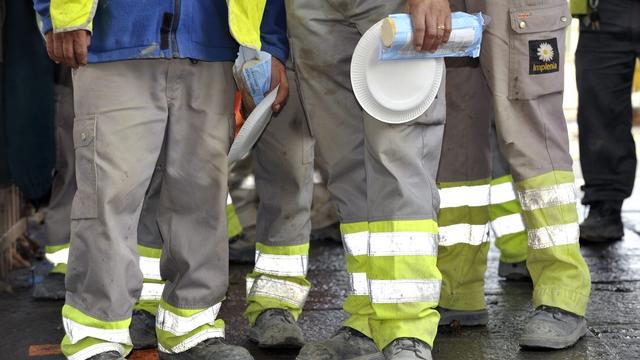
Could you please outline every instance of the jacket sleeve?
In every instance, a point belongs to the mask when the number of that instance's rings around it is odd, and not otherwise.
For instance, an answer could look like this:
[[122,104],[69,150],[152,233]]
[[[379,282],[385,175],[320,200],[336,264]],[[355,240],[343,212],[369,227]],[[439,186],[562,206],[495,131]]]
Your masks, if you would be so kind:
[[53,28],[55,32],[62,32],[78,30],[86,30],[91,31],[93,18],[95,14],[99,0],[50,0],[50,15]]
[[261,50],[269,53],[274,56],[285,65],[288,58],[289,47],[288,43],[286,23],[286,16],[284,0],[267,0],[266,6],[262,20],[261,27],[261,40],[262,46]]
[[38,14],[42,22],[42,28],[41,30],[43,34],[45,34],[52,30],[52,24],[49,9],[50,0],[33,0],[35,10]]

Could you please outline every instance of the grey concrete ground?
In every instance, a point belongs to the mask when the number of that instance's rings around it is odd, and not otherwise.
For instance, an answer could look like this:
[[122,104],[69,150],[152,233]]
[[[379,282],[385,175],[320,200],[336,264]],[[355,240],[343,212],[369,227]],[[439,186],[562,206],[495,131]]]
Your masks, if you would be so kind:
[[[589,331],[586,337],[571,349],[555,352],[523,352],[518,349],[517,340],[531,307],[530,299],[531,287],[530,283],[516,283],[500,280],[497,276],[498,253],[495,249],[491,250],[486,283],[486,297],[491,320],[487,327],[464,329],[446,328],[440,330],[433,355],[436,360],[481,359],[543,359],[547,360],[586,359],[640,359],[640,236],[635,232],[640,232],[640,193],[636,192],[625,204],[624,213],[626,231],[624,240],[610,246],[584,247],[583,253],[590,267],[593,282],[591,300],[588,312]],[[17,288],[14,295],[0,295],[0,360],[27,359],[61,359],[60,355],[43,355],[57,352],[56,346],[63,334],[60,318],[61,302],[37,302],[30,299],[31,274],[25,270],[13,273],[13,281]],[[341,245],[336,243],[318,242],[312,244],[309,276],[314,285],[300,321],[308,340],[318,340],[330,335],[344,318],[341,308],[341,303],[346,294],[347,282]],[[231,287],[221,315],[227,322],[227,337],[230,342],[249,347],[256,359],[295,359],[295,352],[267,352],[258,349],[245,339],[247,325],[242,316],[244,305],[244,275],[250,271],[250,266],[231,265]],[[577,153],[575,124],[570,124],[573,153]],[[154,359],[155,355],[147,353],[135,353],[133,359]],[[46,266],[36,263],[35,276],[46,274]],[[42,230],[33,226],[31,235],[36,239],[42,239]]]

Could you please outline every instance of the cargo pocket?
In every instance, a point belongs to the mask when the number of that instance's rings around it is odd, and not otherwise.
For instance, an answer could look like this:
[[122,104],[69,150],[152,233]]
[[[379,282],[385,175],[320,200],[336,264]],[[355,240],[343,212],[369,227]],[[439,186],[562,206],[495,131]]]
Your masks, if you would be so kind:
[[76,162],[76,173],[77,191],[72,204],[71,215],[71,219],[92,219],[97,218],[97,183],[95,159],[95,137],[96,133],[95,129],[96,119],[95,115],[75,119],[73,133]]
[[560,1],[558,4],[515,8],[510,8],[510,21],[511,31],[509,41],[509,98],[517,100],[533,99],[545,95],[562,91],[564,86],[563,78],[564,74],[563,66],[565,46],[565,28],[571,23],[571,16],[565,1]]

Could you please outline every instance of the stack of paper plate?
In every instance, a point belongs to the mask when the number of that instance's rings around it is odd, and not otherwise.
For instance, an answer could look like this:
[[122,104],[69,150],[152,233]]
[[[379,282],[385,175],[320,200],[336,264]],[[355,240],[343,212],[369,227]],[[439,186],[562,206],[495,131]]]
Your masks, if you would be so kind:
[[358,101],[365,111],[373,117],[383,122],[395,124],[408,122],[415,119],[421,115],[430,107],[438,92],[444,70],[444,62],[443,58],[433,59],[399,60],[391,60],[383,61],[379,60],[381,41],[381,28],[383,20],[373,26],[362,36],[355,49],[351,64],[351,81],[353,90]]
[[245,121],[233,142],[229,152],[228,159],[229,165],[240,160],[248,155],[270,121],[272,114],[271,106],[275,100],[277,94],[278,88],[276,88],[267,95],[256,107]]

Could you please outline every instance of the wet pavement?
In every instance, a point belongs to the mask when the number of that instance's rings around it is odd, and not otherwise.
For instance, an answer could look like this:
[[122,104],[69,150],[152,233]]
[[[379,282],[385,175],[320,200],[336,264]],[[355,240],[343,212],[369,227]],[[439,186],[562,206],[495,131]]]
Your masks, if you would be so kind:
[[[575,346],[569,349],[555,352],[541,352],[521,351],[516,342],[531,308],[531,284],[526,282],[508,282],[497,277],[498,253],[495,247],[491,249],[486,282],[486,297],[490,318],[488,326],[476,328],[441,328],[434,350],[434,358],[438,360],[483,359],[543,359],[547,360],[588,359],[640,359],[640,237],[636,232],[640,232],[640,192],[625,203],[624,216],[626,229],[624,239],[609,246],[583,247],[582,253],[590,267],[593,285],[588,313],[589,329],[587,336]],[[29,284],[33,276],[27,269],[13,273],[13,282],[16,287],[15,295],[0,294],[0,359],[61,359],[57,345],[63,334],[60,318],[61,302],[44,302],[31,300]],[[300,320],[307,340],[317,340],[329,336],[345,317],[341,310],[341,303],[346,295],[347,283],[341,244],[329,242],[314,242],[311,249],[309,277],[314,285]],[[246,340],[247,324],[243,318],[245,286],[244,275],[250,271],[250,265],[231,265],[231,284],[227,300],[222,308],[221,316],[227,323],[227,338],[229,342],[247,346],[257,359],[295,359],[296,352],[277,352],[260,350]],[[34,275],[37,282],[46,272],[46,264],[36,264]],[[133,353],[132,359],[155,359],[156,355],[150,352]],[[42,239],[42,230],[33,226],[31,236],[36,239]],[[575,155],[575,126],[570,124],[573,151]]]

